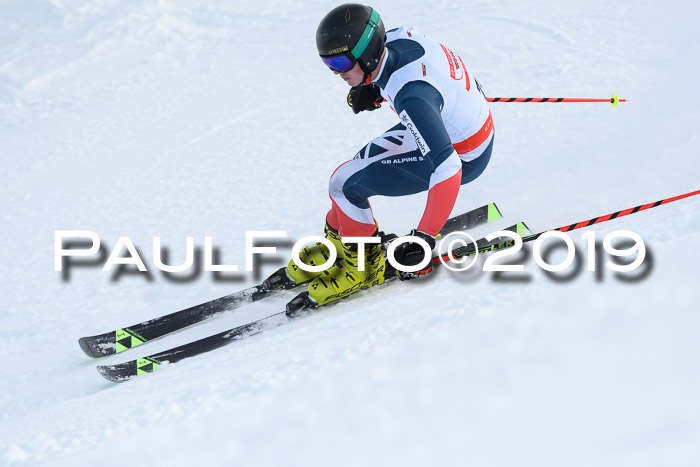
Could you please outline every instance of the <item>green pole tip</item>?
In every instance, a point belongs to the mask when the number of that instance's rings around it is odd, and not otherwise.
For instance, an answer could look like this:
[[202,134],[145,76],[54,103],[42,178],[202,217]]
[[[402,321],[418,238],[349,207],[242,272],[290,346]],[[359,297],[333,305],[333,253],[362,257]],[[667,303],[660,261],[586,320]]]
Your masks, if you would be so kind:
[[613,107],[617,107],[619,103],[619,97],[615,94],[614,93],[611,97],[611,104]]

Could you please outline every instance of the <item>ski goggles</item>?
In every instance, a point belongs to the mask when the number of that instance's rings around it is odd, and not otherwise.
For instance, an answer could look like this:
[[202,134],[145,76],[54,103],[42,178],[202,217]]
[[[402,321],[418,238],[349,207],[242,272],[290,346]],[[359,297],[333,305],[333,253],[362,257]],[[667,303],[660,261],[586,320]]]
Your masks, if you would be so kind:
[[323,63],[332,70],[342,73],[345,73],[349,71],[355,66],[356,60],[348,53],[342,53],[344,54],[329,56],[321,56]]

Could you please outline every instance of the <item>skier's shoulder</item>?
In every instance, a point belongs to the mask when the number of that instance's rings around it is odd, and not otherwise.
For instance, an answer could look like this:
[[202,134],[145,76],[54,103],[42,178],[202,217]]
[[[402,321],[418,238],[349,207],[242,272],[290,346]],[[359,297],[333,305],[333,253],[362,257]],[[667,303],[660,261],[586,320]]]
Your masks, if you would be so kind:
[[387,37],[386,47],[387,49],[387,57],[385,62],[382,67],[378,81],[381,88],[385,87],[391,78],[395,82],[397,77],[401,81],[404,81],[398,77],[403,76],[406,66],[421,59],[425,54],[425,49],[419,42],[414,39],[416,33],[415,28],[404,26],[390,30],[386,33]]
[[[426,76],[426,53],[432,49],[429,39],[410,26],[402,26],[386,32],[387,40],[386,44],[388,55],[376,82],[380,88],[386,91],[383,95],[391,100],[409,83],[416,81],[426,82],[432,86],[438,88],[431,77]],[[404,97],[412,93],[403,92]],[[405,91],[414,90],[412,86]]]
[[422,48],[420,44],[421,39],[425,39],[425,36],[417,31],[412,26],[402,26],[397,28],[387,31],[386,36],[386,46],[399,53],[418,48]]
[[386,32],[386,41],[387,43],[395,41],[401,39],[408,39],[415,40],[415,38],[426,37],[417,31],[414,27],[410,26],[401,26],[390,30]]
[[408,65],[419,61],[425,63],[431,62],[442,59],[444,54],[442,49],[445,49],[439,43],[426,36],[410,26],[403,26],[391,30],[386,33],[387,40],[385,44],[391,56],[389,62],[394,66],[389,68],[393,71],[401,69]]

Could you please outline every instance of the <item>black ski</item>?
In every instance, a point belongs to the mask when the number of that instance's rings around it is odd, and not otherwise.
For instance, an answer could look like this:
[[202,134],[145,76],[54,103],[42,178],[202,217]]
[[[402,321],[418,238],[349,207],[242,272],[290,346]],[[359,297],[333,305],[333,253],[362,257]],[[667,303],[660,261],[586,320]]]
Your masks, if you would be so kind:
[[[114,365],[101,365],[96,368],[104,378],[114,382],[121,382],[143,374],[151,373],[158,370],[160,366],[180,361],[227,345],[241,339],[281,325],[306,314],[304,310],[315,307],[309,301],[307,292],[302,292],[287,304],[286,310],[244,325],[146,357]],[[500,237],[488,242],[483,238],[477,241],[478,251],[488,251],[490,246],[505,241],[506,237]],[[520,235],[525,235],[529,233],[527,226],[522,222],[505,229],[516,232]],[[385,272],[385,282],[380,286],[395,282],[396,276],[390,267]],[[438,256],[432,260],[439,263]]]
[[[254,302],[274,296],[281,291],[299,288],[302,284],[295,284],[287,277],[286,268],[281,268],[260,284],[186,309],[162,316],[137,324],[98,335],[79,338],[79,346],[90,357],[97,358],[119,353],[217,316],[225,312],[234,310],[245,304]],[[500,219],[502,216],[494,202],[452,218],[448,220],[439,235],[445,235],[452,232],[471,228]],[[387,236],[383,239],[387,241],[396,236]]]

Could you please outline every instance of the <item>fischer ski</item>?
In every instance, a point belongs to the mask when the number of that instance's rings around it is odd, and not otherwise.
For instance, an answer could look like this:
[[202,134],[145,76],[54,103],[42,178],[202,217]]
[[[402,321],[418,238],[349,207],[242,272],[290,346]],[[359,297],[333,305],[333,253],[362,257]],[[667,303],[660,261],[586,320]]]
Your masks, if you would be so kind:
[[[295,284],[288,278],[285,266],[274,273],[260,284],[210,301],[133,325],[97,335],[79,338],[79,345],[86,355],[97,358],[119,353],[220,315],[225,312],[234,310],[246,304],[259,301],[276,295],[282,291],[295,289],[306,284]],[[471,228],[500,219],[502,215],[495,203],[490,203],[449,219],[438,235],[445,235],[452,232]],[[385,242],[397,237],[394,235],[382,236]]]
[[[127,380],[139,375],[157,371],[161,365],[172,363],[218,348],[251,335],[258,334],[266,329],[278,326],[288,322],[296,317],[309,314],[303,310],[313,307],[314,303],[309,303],[307,295],[305,300],[303,292],[288,303],[285,311],[267,317],[242,326],[147,357],[115,365],[97,366],[98,371],[108,380],[117,382]],[[575,230],[639,212],[648,209],[700,194],[700,190],[623,210],[553,229],[564,232]],[[488,243],[483,239],[477,241],[476,248],[471,245],[453,250],[452,255],[456,258],[512,247],[516,241],[509,239],[497,238]],[[508,229],[517,232],[525,243],[535,240],[548,231],[528,235],[525,224],[520,223]],[[382,287],[397,277],[392,274],[386,278],[386,282],[378,287]],[[436,256],[432,261],[437,265],[442,259]],[[445,255],[442,260],[449,261],[449,256]],[[327,307],[333,303],[321,307]]]
[[[161,366],[173,363],[217,349],[242,339],[285,324],[297,318],[309,314],[303,311],[314,306],[309,306],[307,292],[302,292],[288,303],[285,310],[280,312],[244,325],[149,356],[113,365],[101,365],[97,367],[98,372],[106,379],[113,382],[122,382],[141,375],[157,371]],[[385,275],[385,283],[376,287],[382,287],[398,281],[393,268],[387,268]],[[529,234],[529,228],[521,222],[505,229],[524,235]],[[489,242],[483,238],[477,241],[477,247],[486,248],[492,244],[503,242],[505,238],[499,237]],[[338,302],[333,302],[318,308],[326,308]],[[432,263],[437,264],[441,261],[435,256]]]

